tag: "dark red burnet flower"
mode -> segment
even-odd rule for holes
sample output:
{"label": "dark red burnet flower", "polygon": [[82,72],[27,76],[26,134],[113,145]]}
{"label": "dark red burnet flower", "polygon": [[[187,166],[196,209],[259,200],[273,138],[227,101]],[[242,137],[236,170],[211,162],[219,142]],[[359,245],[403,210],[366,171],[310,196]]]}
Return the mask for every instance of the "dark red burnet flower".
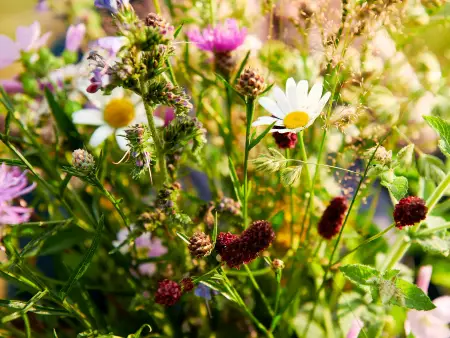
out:
{"label": "dark red burnet flower", "polygon": [[195,286],[193,282],[192,278],[188,277],[183,279],[182,279],[180,283],[182,287],[182,292],[184,293],[189,292],[193,290]]}
{"label": "dark red burnet flower", "polygon": [[326,239],[330,239],[339,233],[342,226],[345,214],[348,208],[348,203],[345,197],[341,196],[332,199],[327,207],[324,212],[319,222],[318,227],[318,231],[321,236]]}
{"label": "dark red burnet flower", "polygon": [[264,220],[252,222],[249,228],[244,231],[240,236],[234,235],[230,233],[220,233],[216,242],[216,249],[220,255],[222,260],[231,268],[238,268],[242,264],[246,264],[257,258],[259,254],[270,246],[275,237],[275,233],[270,223]]}
{"label": "dark red burnet flower", "polygon": [[158,288],[155,294],[155,302],[167,306],[171,306],[175,304],[180,299],[182,294],[180,285],[174,281],[166,279],[159,282]]}
{"label": "dark red burnet flower", "polygon": [[275,140],[276,143],[280,149],[291,149],[295,148],[296,145],[298,140],[298,137],[296,133],[289,132],[287,133],[281,133],[275,132],[271,134]]}
{"label": "dark red burnet flower", "polygon": [[410,196],[402,199],[397,203],[394,209],[393,215],[395,223],[397,228],[401,229],[405,226],[411,226],[423,220],[425,220],[428,210],[424,200],[418,197],[414,196]]}

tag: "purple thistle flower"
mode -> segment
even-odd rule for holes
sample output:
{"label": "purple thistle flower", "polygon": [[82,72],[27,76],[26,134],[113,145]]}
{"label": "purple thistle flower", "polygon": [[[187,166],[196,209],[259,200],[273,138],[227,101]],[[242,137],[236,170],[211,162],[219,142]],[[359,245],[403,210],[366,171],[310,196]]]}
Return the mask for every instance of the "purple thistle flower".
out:
{"label": "purple thistle flower", "polygon": [[187,32],[187,35],[190,40],[196,44],[199,49],[206,51],[216,52],[220,53],[233,51],[243,44],[246,37],[247,32],[246,28],[239,29],[237,21],[233,19],[227,19],[223,25],[217,25],[215,28],[209,27],[200,32],[198,29]]}
{"label": "purple thistle flower", "polygon": [[34,183],[28,186],[28,181],[26,177],[26,171],[22,171],[16,167],[8,167],[3,163],[0,168],[0,224],[17,224],[29,221],[33,208],[27,208],[19,206],[13,206],[12,203],[13,199],[17,198],[26,194],[33,190],[37,184]]}
{"label": "purple thistle flower", "polygon": [[80,47],[85,35],[86,31],[86,26],[82,23],[81,23],[77,25],[71,25],[68,29],[66,35],[65,48],[70,51],[73,52],[77,52]]}

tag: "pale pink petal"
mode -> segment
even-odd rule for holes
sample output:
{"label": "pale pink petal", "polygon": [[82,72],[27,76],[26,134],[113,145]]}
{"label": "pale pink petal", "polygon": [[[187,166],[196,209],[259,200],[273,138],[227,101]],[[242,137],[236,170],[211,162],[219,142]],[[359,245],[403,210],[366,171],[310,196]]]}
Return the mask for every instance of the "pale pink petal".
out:
{"label": "pale pink petal", "polygon": [[361,320],[356,318],[356,319],[353,320],[350,328],[346,336],[346,338],[357,338],[364,324]]}
{"label": "pale pink petal", "polygon": [[38,39],[40,35],[40,26],[39,22],[35,21],[34,23],[29,26],[21,26],[17,27],[16,32],[16,41],[19,48],[21,50],[27,51],[31,49],[33,45]]}
{"label": "pale pink petal", "polygon": [[422,289],[425,293],[428,293],[428,289],[430,282],[432,274],[432,266],[430,265],[425,265],[427,266],[422,266],[419,270],[416,283],[418,287]]}
{"label": "pale pink petal", "polygon": [[0,69],[7,67],[20,58],[20,53],[15,42],[11,39],[8,37],[4,35],[0,35]]}
{"label": "pale pink petal", "polygon": [[47,32],[44,34],[36,41],[35,42],[32,47],[33,49],[37,49],[41,47],[46,45],[48,40],[52,34],[52,32]]}
{"label": "pale pink petal", "polygon": [[439,318],[442,322],[446,323],[450,323],[450,296],[443,296],[435,299],[433,302],[436,307],[436,308],[428,312],[429,313],[430,313],[437,318]]}

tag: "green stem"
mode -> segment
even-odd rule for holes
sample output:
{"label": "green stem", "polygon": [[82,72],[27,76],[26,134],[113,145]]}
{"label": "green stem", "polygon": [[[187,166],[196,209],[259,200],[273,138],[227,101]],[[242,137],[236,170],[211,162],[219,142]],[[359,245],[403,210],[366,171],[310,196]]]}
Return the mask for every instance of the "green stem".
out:
{"label": "green stem", "polygon": [[[304,135],[303,137],[304,132],[302,130],[299,134],[299,143],[298,141],[301,158],[306,164],[308,159],[304,142]],[[311,177],[310,175],[308,166],[305,166],[306,181],[306,185],[311,186]]]}
{"label": "green stem", "polygon": [[301,337],[306,337],[317,307],[320,294],[326,283],[327,277],[330,270],[332,266],[333,259],[336,252],[346,225],[358,195],[358,193],[367,175],[369,168],[378,149],[387,137],[390,134],[388,133],[381,141],[376,147],[371,156],[367,164],[363,175],[355,191],[341,228],[337,239],[331,254],[328,265],[326,267],[322,283],[317,293],[317,296],[314,302],[314,304],[309,316],[307,324],[303,333]]}
{"label": "green stem", "polygon": [[426,204],[428,208],[428,213],[429,215],[445,192],[450,184],[450,171],[446,176],[441,182],[428,199],[427,198]]}
{"label": "green stem", "polygon": [[214,26],[215,24],[215,5],[213,0],[209,0],[209,8],[210,22],[211,26]]}
{"label": "green stem", "polygon": [[361,243],[356,247],[348,252],[343,256],[339,259],[334,262],[333,265],[335,265],[343,260],[348,256],[367,244],[381,237],[395,227],[395,222],[388,227],[382,231],[371,237],[367,239]]}
{"label": "green stem", "polygon": [[404,237],[400,236],[397,241],[392,248],[394,249],[388,254],[386,258],[384,263],[381,269],[382,272],[392,269],[408,250],[410,245],[410,242],[405,241]]}
{"label": "green stem", "polygon": [[450,227],[450,222],[446,222],[448,223],[444,223],[443,225],[432,228],[431,228],[424,230],[421,231],[417,233],[417,236],[427,235],[432,234],[439,231],[449,229]]}
{"label": "green stem", "polygon": [[24,322],[26,336],[27,338],[31,338],[32,337],[31,333],[31,329],[27,313],[23,313],[22,316],[22,318]]}
{"label": "green stem", "polygon": [[[267,267],[262,269],[257,270],[253,270],[252,273],[253,276],[259,276],[264,275],[272,271],[271,267]],[[247,276],[247,273],[242,271],[234,270],[231,270],[227,271],[227,274],[233,276]]]}
{"label": "green stem", "polygon": [[246,138],[245,147],[244,170],[244,191],[243,204],[243,208],[244,228],[246,228],[248,224],[248,161],[250,149],[249,150],[250,140],[250,135],[251,125],[253,118],[254,113],[255,103],[253,98],[248,97],[246,103],[246,115],[247,119],[246,124]]}
{"label": "green stem", "polygon": [[150,106],[145,98],[145,93],[146,93],[144,84],[142,79],[140,83],[141,89],[141,94],[144,104],[148,122],[153,140],[158,154],[159,160],[159,165],[160,169],[163,179],[163,183],[168,183],[169,177],[167,172],[167,168],[165,155],[163,149],[163,144],[161,139],[157,131],[156,126],[154,120],[153,112],[153,108]]}
{"label": "green stem", "polygon": [[159,0],[153,0],[153,2],[155,9],[156,14],[160,15],[162,14],[160,4],[159,5]]}
{"label": "green stem", "polygon": [[246,271],[255,289],[259,294],[269,313],[272,317],[274,316],[274,312],[269,303],[266,297],[260,288],[257,282],[252,273],[252,272],[246,264],[243,264],[244,268]]}

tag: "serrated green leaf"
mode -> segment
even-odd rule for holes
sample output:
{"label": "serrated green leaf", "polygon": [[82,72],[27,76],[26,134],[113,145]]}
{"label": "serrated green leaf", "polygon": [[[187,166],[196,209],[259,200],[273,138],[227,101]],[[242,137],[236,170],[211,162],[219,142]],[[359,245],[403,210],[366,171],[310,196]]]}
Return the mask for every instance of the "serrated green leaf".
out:
{"label": "serrated green leaf", "polygon": [[95,235],[92,241],[91,245],[85,254],[82,260],[78,265],[76,269],[72,272],[67,282],[62,288],[60,292],[60,297],[64,300],[75,284],[84,274],[87,270],[100,243],[101,237],[103,233],[104,223],[104,217],[102,216],[99,221]]}
{"label": "serrated green leaf", "polygon": [[358,286],[359,286],[367,290],[371,289],[369,287],[376,285],[380,277],[380,272],[374,268],[365,265],[357,264],[353,264],[351,265],[347,265],[340,267],[341,272],[343,273],[345,277]]}
{"label": "serrated green leaf", "polygon": [[409,144],[398,151],[394,164],[395,165],[403,166],[403,167],[411,165],[413,160],[414,148],[414,144]]}
{"label": "serrated green leaf", "polygon": [[410,309],[423,310],[429,311],[437,307],[432,303],[432,302],[425,292],[415,285],[402,279],[396,279],[396,286],[399,291],[402,295],[404,304],[402,305],[398,300],[394,298],[392,303],[396,305],[402,306]]}
{"label": "serrated green leaf", "polygon": [[450,254],[450,238],[442,238],[435,234],[422,238],[417,238],[413,241],[422,247],[422,249],[432,254],[440,254],[446,257]]}
{"label": "serrated green leaf", "polygon": [[150,325],[148,324],[143,324],[136,333],[128,335],[127,338],[140,338],[144,329],[147,328],[149,329],[149,331],[148,333],[152,332],[152,329]]}
{"label": "serrated green leaf", "polygon": [[450,123],[437,116],[423,116],[424,120],[438,133],[442,141],[438,144],[445,155],[450,156]]}
{"label": "serrated green leaf", "polygon": [[432,155],[424,154],[419,157],[418,162],[418,170],[421,176],[429,180],[432,180],[435,184],[439,184],[444,179],[446,170],[445,164],[437,157]]}
{"label": "serrated green leaf", "polygon": [[387,188],[397,200],[399,200],[403,198],[408,192],[408,179],[402,176],[395,176],[392,181],[391,183],[384,180],[381,181],[381,184]]}

